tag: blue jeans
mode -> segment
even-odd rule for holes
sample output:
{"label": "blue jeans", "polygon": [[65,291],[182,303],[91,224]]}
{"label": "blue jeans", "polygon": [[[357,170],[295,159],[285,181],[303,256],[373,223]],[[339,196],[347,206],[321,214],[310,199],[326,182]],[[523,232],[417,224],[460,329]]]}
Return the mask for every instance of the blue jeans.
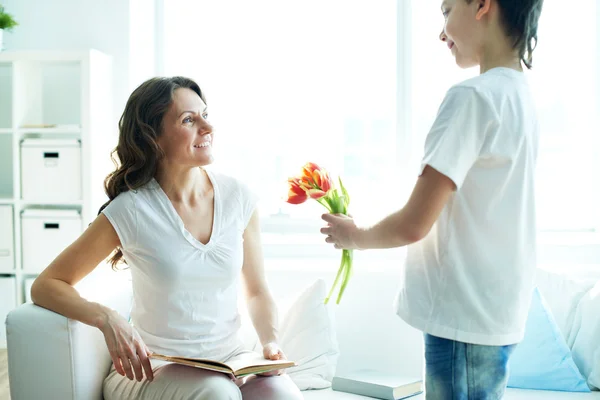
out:
{"label": "blue jeans", "polygon": [[503,397],[508,379],[508,359],[517,345],[497,346],[487,346],[464,343],[437,337],[425,333],[425,372],[426,400],[499,400]]}

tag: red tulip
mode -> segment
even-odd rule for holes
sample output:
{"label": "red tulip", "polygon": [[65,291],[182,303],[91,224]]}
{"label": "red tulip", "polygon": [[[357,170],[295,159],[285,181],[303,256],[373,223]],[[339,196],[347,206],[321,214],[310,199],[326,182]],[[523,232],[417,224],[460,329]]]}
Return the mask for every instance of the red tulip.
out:
{"label": "red tulip", "polygon": [[309,190],[305,193],[312,199],[317,200],[325,196],[326,196],[327,193],[321,190],[317,189],[313,189]]}
{"label": "red tulip", "polygon": [[289,186],[287,202],[291,204],[300,204],[304,202],[309,198],[306,192],[300,185],[300,179],[296,178],[289,178],[288,181]]}

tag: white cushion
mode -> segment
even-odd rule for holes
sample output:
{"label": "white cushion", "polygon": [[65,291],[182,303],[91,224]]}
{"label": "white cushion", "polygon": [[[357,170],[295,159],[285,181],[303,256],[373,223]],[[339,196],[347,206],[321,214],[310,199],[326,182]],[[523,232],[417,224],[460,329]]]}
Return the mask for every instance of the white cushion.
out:
{"label": "white cushion", "polygon": [[589,273],[576,278],[564,273],[558,273],[538,269],[536,275],[536,283],[548,303],[557,324],[566,340],[567,344],[571,350],[573,359],[581,372],[587,379],[588,385],[593,388],[600,388],[600,313],[596,310],[600,310],[600,282],[596,279],[597,275]]}
{"label": "white cushion", "polygon": [[288,370],[288,374],[301,390],[310,389],[320,389],[330,387],[336,368],[339,355],[339,349],[335,329],[334,314],[332,310],[332,305],[325,305],[324,300],[326,296],[326,284],[324,280],[318,280],[304,291],[286,312],[280,327],[280,344],[285,350],[287,356],[296,362],[297,366]]}
{"label": "white cushion", "polygon": [[600,388],[600,281],[594,287],[587,292],[580,301],[576,311],[572,329],[567,341],[571,348],[574,360],[583,374],[588,378],[588,385],[594,388]]}
{"label": "white cushion", "polygon": [[[286,306],[291,302],[289,298],[279,303],[280,326],[279,333],[279,343],[287,358],[296,362],[297,366],[287,370],[288,375],[301,390],[312,389],[321,389],[330,387],[336,368],[339,355],[339,349],[336,336],[334,315],[331,304],[325,306],[324,301],[326,294],[326,284],[324,280],[318,279],[294,299],[292,305]],[[247,315],[243,315],[242,338],[246,346],[262,354],[262,348],[250,323]]]}
{"label": "white cushion", "polygon": [[536,284],[542,294],[552,313],[554,319],[564,338],[567,339],[570,334],[576,309],[579,302],[590,288],[594,285],[595,281],[580,279],[575,279],[563,273],[559,273],[538,269],[536,272]]}

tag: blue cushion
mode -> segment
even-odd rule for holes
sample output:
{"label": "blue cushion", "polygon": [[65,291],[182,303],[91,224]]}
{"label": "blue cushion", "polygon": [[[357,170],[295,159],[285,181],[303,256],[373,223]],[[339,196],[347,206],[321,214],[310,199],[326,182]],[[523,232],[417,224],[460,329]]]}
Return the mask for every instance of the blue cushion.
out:
{"label": "blue cushion", "polygon": [[509,361],[510,374],[508,383],[508,387],[528,389],[580,392],[586,392],[590,391],[585,379],[572,359],[571,352],[540,292],[535,288],[526,326],[524,339],[516,348]]}

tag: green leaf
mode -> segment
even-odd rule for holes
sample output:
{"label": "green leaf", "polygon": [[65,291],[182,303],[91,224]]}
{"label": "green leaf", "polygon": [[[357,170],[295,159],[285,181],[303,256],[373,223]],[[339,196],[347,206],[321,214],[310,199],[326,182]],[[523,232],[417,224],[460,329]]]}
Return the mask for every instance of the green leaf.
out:
{"label": "green leaf", "polygon": [[325,300],[324,304],[328,304],[329,300],[331,297],[336,287],[343,272],[344,272],[346,263],[345,250],[344,250],[342,254],[342,257],[340,266],[337,273],[336,277],[328,295]]}
{"label": "green leaf", "polygon": [[0,6],[0,29],[6,30],[7,31],[11,31],[13,27],[17,26],[18,24],[13,18],[10,14],[4,12],[4,8]]}
{"label": "green leaf", "polygon": [[346,200],[344,196],[340,196],[338,200],[338,209],[340,214],[342,214],[347,215],[347,211]]}
{"label": "green leaf", "polygon": [[330,192],[331,194],[331,203],[332,209],[334,214],[344,213],[343,201],[341,201],[341,198],[338,190],[336,189],[335,189]]}
{"label": "green leaf", "polygon": [[330,214],[332,211],[331,206],[329,203],[327,198],[326,197],[322,197],[322,198],[315,200],[319,203],[325,207],[329,212]]}
{"label": "green leaf", "polygon": [[342,182],[341,177],[338,177],[340,187],[345,198],[346,209],[347,208],[348,208],[350,201],[350,197],[345,187]]}

